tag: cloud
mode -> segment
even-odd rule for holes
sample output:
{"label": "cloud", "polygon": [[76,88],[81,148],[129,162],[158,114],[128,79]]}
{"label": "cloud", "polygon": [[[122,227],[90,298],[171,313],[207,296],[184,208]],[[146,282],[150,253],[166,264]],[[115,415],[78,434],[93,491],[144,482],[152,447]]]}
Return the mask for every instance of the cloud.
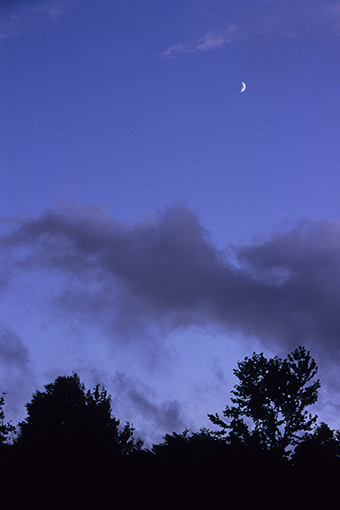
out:
{"label": "cloud", "polygon": [[73,206],[63,210],[49,211],[36,220],[28,220],[22,223],[10,234],[5,234],[0,244],[4,257],[12,272],[45,270],[58,272],[61,278],[65,278],[65,285],[56,298],[58,305],[75,313],[86,315],[111,316],[116,328],[125,334],[137,327],[137,333],[143,323],[154,322],[172,328],[200,321],[198,312],[201,308],[204,315],[212,283],[219,275],[218,255],[206,239],[206,233],[194,215],[185,206],[174,206],[159,214],[152,223],[144,223],[128,227],[118,223],[98,209]]}
{"label": "cloud", "polygon": [[[274,332],[277,327],[281,327],[282,335],[287,341],[296,342],[300,337],[300,344],[309,339],[314,339],[333,351],[338,351],[339,347],[338,335],[340,324],[340,310],[339,305],[340,289],[339,285],[340,269],[340,222],[333,222],[321,221],[316,223],[304,223],[289,231],[276,233],[269,240],[238,249],[238,259],[247,269],[247,274],[251,275],[253,280],[259,282],[264,292],[263,304],[268,308],[262,311],[262,323],[269,322],[271,328]],[[277,326],[271,322],[277,320]]]}
{"label": "cloud", "polygon": [[23,273],[35,272],[44,276],[44,281],[54,274],[51,289],[51,305],[65,311],[83,321],[96,322],[110,334],[125,339],[146,338],[148,333],[161,330],[163,334],[171,330],[196,325],[240,333],[289,347],[314,341],[321,348],[339,354],[340,306],[340,224],[336,222],[303,223],[291,229],[274,233],[264,240],[232,248],[232,258],[217,250],[210,241],[209,234],[192,211],[183,205],[177,204],[157,214],[152,221],[131,225],[120,224],[99,209],[70,204],[64,208],[46,212],[36,219],[26,219],[10,231],[8,222],[0,243],[1,256],[8,266],[7,274],[12,280]]}
{"label": "cloud", "polygon": [[[37,381],[38,374],[33,377],[28,351],[21,338],[32,348],[30,352],[35,364],[39,363],[34,352],[51,352],[64,371],[63,345],[70,346],[74,337],[77,365],[87,373],[89,365],[95,367],[103,354],[109,360],[99,370],[105,373],[106,386],[113,389],[113,411],[116,416],[136,423],[137,435],[158,441],[165,432],[191,426],[184,412],[187,408],[179,394],[157,393],[151,385],[150,373],[164,374],[176,356],[177,343],[182,336],[192,349],[204,349],[204,337],[197,341],[200,332],[229,334],[218,335],[219,342],[231,340],[227,348],[232,351],[238,341],[242,352],[246,352],[242,339],[250,339],[249,344],[284,356],[298,345],[305,345],[317,360],[325,389],[319,406],[334,412],[331,402],[338,383],[337,375],[340,351],[340,221],[305,222],[273,231],[240,246],[229,246],[227,251],[219,251],[211,241],[209,234],[192,210],[182,204],[175,204],[160,211],[147,221],[130,224],[118,222],[102,209],[70,203],[62,207],[44,212],[38,218],[8,219],[0,222],[0,264],[7,282],[0,290],[0,296],[6,312],[15,301],[19,312],[28,300],[38,322],[51,321],[57,329],[42,334],[36,345],[37,329],[30,329],[32,318],[18,316],[17,327],[21,337],[3,324],[0,329],[0,363],[3,368],[0,391],[8,391],[8,408],[15,417],[24,403],[28,401]],[[229,381],[212,346],[211,383],[204,383],[204,394],[212,394]],[[148,373],[147,384],[138,380],[146,369]],[[114,375],[109,375],[115,359],[119,361]],[[8,317],[9,324],[13,324],[14,314]],[[103,380],[96,372],[91,378]],[[52,377],[58,376],[54,365]]]}
{"label": "cloud", "polygon": [[184,426],[184,422],[181,415],[181,407],[178,401],[175,400],[162,402],[161,404],[158,404],[153,401],[149,400],[146,396],[136,389],[133,389],[128,392],[128,396],[130,400],[134,405],[134,409],[140,411],[143,415],[145,417],[149,419],[151,417],[159,429],[174,430],[181,430]]}
{"label": "cloud", "polygon": [[336,3],[332,0],[300,0],[299,3],[288,0],[283,0],[269,6],[262,5],[258,15],[254,17],[251,30],[250,24],[246,24],[250,35],[259,35],[272,38],[283,37],[296,38],[323,35],[338,34],[338,16],[336,16]]}
{"label": "cloud", "polygon": [[22,402],[26,400],[30,393],[30,388],[34,380],[31,369],[31,365],[29,355],[29,351],[20,338],[14,331],[0,323],[0,394],[3,392],[7,393],[5,400],[6,402],[6,420],[9,415],[15,416],[20,414]]}
{"label": "cloud", "polygon": [[226,29],[227,30],[208,32],[202,39],[197,42],[193,44],[179,44],[171,46],[166,50],[162,53],[162,57],[166,59],[173,59],[176,55],[180,53],[187,54],[199,52],[208,52],[219,48],[234,41],[234,40],[239,39],[241,35],[238,30],[237,26],[231,25]]}
{"label": "cloud", "polygon": [[160,441],[164,432],[169,430],[174,431],[182,431],[185,427],[186,420],[181,405],[177,400],[165,399],[161,399],[151,387],[147,385],[135,380],[124,373],[117,371],[112,379],[112,385],[114,389],[114,393],[112,401],[113,407],[120,406],[124,401],[125,413],[128,407],[130,407],[135,418],[141,417],[145,427],[148,422],[148,430],[136,431],[143,437],[151,437],[153,441]]}
{"label": "cloud", "polygon": [[2,325],[0,325],[0,360],[8,366],[16,366],[23,370],[27,367],[29,359],[28,354],[28,350],[17,335]]}
{"label": "cloud", "polygon": [[53,0],[45,1],[37,0],[29,2],[18,0],[17,1],[5,2],[1,4],[0,19],[0,39],[12,39],[17,37],[29,26],[36,26],[48,22],[56,23],[73,5],[75,0],[68,1],[62,0]]}
{"label": "cloud", "polygon": [[274,39],[279,38],[296,38],[307,37],[311,35],[339,34],[340,24],[340,2],[332,0],[301,0],[297,3],[290,0],[281,0],[277,2],[258,1],[254,10],[253,2],[244,2],[237,8],[231,10],[229,6],[220,9],[215,21],[216,29],[208,31],[203,38],[192,43],[184,43],[174,44],[164,51],[162,55],[164,59],[173,59],[179,54],[188,54],[211,51],[240,40],[249,39],[258,37]]}

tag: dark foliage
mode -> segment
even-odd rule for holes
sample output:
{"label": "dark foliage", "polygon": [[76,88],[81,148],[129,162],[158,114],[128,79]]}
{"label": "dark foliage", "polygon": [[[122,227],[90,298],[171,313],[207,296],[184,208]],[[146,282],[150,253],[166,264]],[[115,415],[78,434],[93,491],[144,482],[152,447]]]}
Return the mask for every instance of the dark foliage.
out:
{"label": "dark foliage", "polygon": [[[316,373],[316,364],[302,347],[283,360],[276,358],[267,361],[262,355],[254,355],[240,363],[236,371],[241,383],[235,387],[233,404],[240,412],[223,416],[230,419],[229,423],[215,415],[213,421],[221,425],[225,435],[203,429],[196,433],[186,430],[182,433],[167,434],[162,442],[149,449],[143,448],[141,442],[134,439],[132,426],[128,423],[121,427],[118,420],[112,416],[111,399],[104,388],[97,387],[87,392],[76,373],[69,377],[59,377],[41,392],[36,391],[27,407],[27,418],[19,425],[17,438],[11,445],[5,442],[12,426],[5,423],[2,398],[0,405],[3,438],[0,450],[0,508],[22,508],[35,510],[64,509],[100,510],[121,509],[157,510],[222,508],[301,509],[339,509],[340,451],[340,434],[322,423],[310,431],[315,419],[304,410],[306,406],[315,401],[319,381],[306,385]],[[253,431],[243,420],[243,416],[253,419]],[[287,444],[291,447],[291,455],[281,454]]]}
{"label": "dark foliage", "polygon": [[10,423],[12,422],[5,422],[5,415],[4,411],[5,399],[5,393],[1,393],[3,394],[0,397],[0,448],[4,446],[7,442],[11,434],[15,431],[15,427]]}
{"label": "dark foliage", "polygon": [[[316,364],[304,347],[298,347],[284,359],[277,357],[266,359],[263,354],[253,353],[251,358],[246,357],[234,371],[240,382],[232,391],[233,396],[231,400],[234,405],[226,407],[223,412],[224,420],[218,414],[208,415],[212,423],[221,427],[223,432],[228,432],[228,440],[232,443],[248,444],[258,442],[262,449],[275,450],[281,455],[285,453],[287,448],[296,445],[301,439],[301,433],[311,430],[317,418],[306,411],[306,407],[316,402],[321,381],[317,380],[306,386],[317,373]],[[244,419],[251,420],[253,427],[252,431]]]}
{"label": "dark foliage", "polygon": [[133,428],[127,423],[123,428],[119,428],[119,422],[111,414],[111,399],[104,388],[97,387],[92,391],[86,391],[77,374],[68,377],[59,377],[52,383],[45,386],[45,391],[35,393],[30,403],[26,405],[28,414],[26,420],[19,424],[19,434],[14,447],[17,465],[12,467],[20,483],[20,491],[16,494],[18,506],[25,506],[29,500],[34,508],[107,508],[109,494],[108,489],[120,488],[124,480],[124,468],[126,457],[142,445],[133,439]]}
{"label": "dark foliage", "polygon": [[79,453],[85,444],[92,452],[103,454],[113,454],[117,457],[122,457],[136,447],[133,438],[133,430],[128,423],[121,431],[119,427],[119,422],[111,414],[111,398],[105,388],[101,388],[97,385],[93,391],[86,391],[77,374],[67,377],[59,377],[52,383],[45,386],[45,391],[41,392],[37,391],[33,396],[32,401],[26,405],[28,415],[25,421],[19,424],[19,431],[18,443],[31,448],[39,447],[49,451],[58,453],[62,451],[75,452]]}
{"label": "dark foliage", "polygon": [[339,508],[339,503],[340,491],[339,486],[340,464],[340,433],[329,428],[327,424],[321,423],[312,434],[305,436],[303,441],[296,447],[292,460],[292,478],[295,482],[295,487],[298,483],[298,492],[300,495],[300,501],[303,505],[303,494],[307,494],[315,507],[324,508]]}

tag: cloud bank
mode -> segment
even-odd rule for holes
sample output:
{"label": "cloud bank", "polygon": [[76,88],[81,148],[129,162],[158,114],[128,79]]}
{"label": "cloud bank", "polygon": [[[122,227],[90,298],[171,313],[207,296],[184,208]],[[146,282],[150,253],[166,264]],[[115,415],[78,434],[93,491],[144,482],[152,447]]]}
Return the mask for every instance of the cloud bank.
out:
{"label": "cloud bank", "polygon": [[3,273],[0,278],[3,294],[20,275],[34,272],[41,275],[41,281],[54,276],[49,304],[57,309],[63,309],[85,321],[97,322],[112,336],[132,340],[155,330],[165,332],[195,325],[258,337],[264,342],[274,342],[289,349],[299,344],[316,344],[321,349],[338,356],[340,323],[340,223],[327,221],[300,224],[290,230],[283,230],[269,235],[266,239],[230,249],[229,254],[217,250],[210,241],[209,234],[194,213],[184,205],[177,204],[162,211],[151,221],[127,225],[117,222],[102,210],[73,204],[63,208],[45,212],[39,218],[13,223],[5,223],[0,245]]}

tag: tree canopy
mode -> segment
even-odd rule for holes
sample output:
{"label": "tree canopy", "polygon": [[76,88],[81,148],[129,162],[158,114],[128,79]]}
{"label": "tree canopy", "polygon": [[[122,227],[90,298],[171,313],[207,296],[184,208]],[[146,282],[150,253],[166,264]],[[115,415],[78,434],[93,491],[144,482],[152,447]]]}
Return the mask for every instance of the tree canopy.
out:
{"label": "tree canopy", "polygon": [[28,415],[26,419],[19,424],[19,441],[32,445],[36,442],[48,444],[50,449],[54,444],[58,449],[70,448],[75,449],[86,442],[87,449],[92,447],[97,450],[114,450],[117,455],[124,455],[140,445],[140,442],[134,443],[133,429],[128,422],[123,428],[119,428],[120,422],[112,416],[111,405],[111,397],[104,388],[97,385],[93,391],[86,391],[84,384],[80,382],[79,376],[75,373],[71,376],[60,376],[52,383],[45,385],[45,391],[36,391],[32,398],[31,402],[26,405]]}
{"label": "tree canopy", "polygon": [[212,423],[221,427],[222,432],[229,433],[229,440],[246,443],[255,439],[263,448],[280,450],[285,451],[288,446],[294,445],[301,440],[301,433],[311,430],[317,418],[309,413],[305,408],[316,402],[321,381],[317,380],[308,384],[315,376],[318,369],[315,361],[304,347],[298,347],[283,360],[277,356],[268,359],[261,353],[256,353],[240,362],[234,372],[240,382],[233,387],[231,401],[233,405],[227,405],[221,418],[218,413],[208,415]]}
{"label": "tree canopy", "polygon": [[222,416],[209,415],[212,422],[221,429],[217,432],[202,427],[198,433],[187,429],[182,433],[165,434],[163,442],[148,449],[133,438],[133,427],[128,423],[122,426],[112,414],[110,396],[104,388],[98,385],[92,390],[86,390],[76,373],[70,376],[60,376],[41,391],[36,391],[27,406],[27,418],[19,424],[17,438],[8,443],[9,424],[4,421],[4,397],[0,398],[0,439],[5,446],[0,447],[0,504],[2,508],[21,507],[39,510],[67,508],[81,508],[85,510],[103,510],[108,508],[173,509],[222,507],[226,505],[243,509],[258,507],[263,509],[310,508],[339,508],[338,480],[340,476],[340,431],[331,430],[324,422],[316,426],[316,419],[307,408],[316,401],[320,382],[316,379],[317,367],[306,348],[299,347],[283,359],[276,357],[267,359],[264,355],[255,353],[239,362],[234,372],[238,380],[232,391],[231,404],[226,406]]}
{"label": "tree canopy", "polygon": [[12,422],[5,422],[5,415],[4,411],[5,399],[5,393],[2,393],[0,397],[0,446],[6,444],[6,443],[11,432],[14,432],[15,428],[11,423]]}

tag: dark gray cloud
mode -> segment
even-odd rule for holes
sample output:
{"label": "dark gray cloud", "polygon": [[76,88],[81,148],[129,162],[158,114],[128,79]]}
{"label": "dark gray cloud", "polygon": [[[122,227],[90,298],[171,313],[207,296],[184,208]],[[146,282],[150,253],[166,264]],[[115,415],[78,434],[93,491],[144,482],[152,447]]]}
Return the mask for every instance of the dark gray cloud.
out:
{"label": "dark gray cloud", "polygon": [[12,418],[22,414],[21,405],[30,395],[32,384],[34,384],[34,378],[32,374],[29,353],[27,348],[19,336],[15,332],[4,325],[0,323],[0,393],[5,392],[6,396],[5,400],[6,404],[6,418]]}
{"label": "dark gray cloud", "polygon": [[63,209],[45,212],[40,218],[22,222],[1,238],[0,248],[13,276],[18,272],[36,271],[55,274],[64,285],[56,285],[53,304],[87,320],[96,321],[122,335],[138,336],[156,326],[167,330],[194,325],[217,327],[256,336],[265,341],[279,343],[290,348],[298,344],[313,342],[331,352],[338,353],[340,321],[340,224],[333,222],[303,223],[291,229],[271,234],[267,239],[232,249],[232,258],[216,249],[195,214],[183,205],[175,205],[158,214],[152,221],[128,226],[115,221],[99,209],[70,205]]}
{"label": "dark gray cloud", "polygon": [[279,326],[282,331],[280,336],[295,343],[299,338],[301,343],[313,338],[332,350],[337,350],[339,345],[340,315],[339,299],[340,295],[340,223],[322,221],[315,223],[304,223],[289,231],[277,233],[264,242],[237,249],[239,260],[253,279],[258,281],[264,291],[262,300],[264,305],[258,318],[263,324],[268,323],[272,330]]}
{"label": "dark gray cloud", "polygon": [[137,430],[141,437],[151,437],[155,442],[160,441],[165,431],[175,431],[180,432],[186,427],[187,423],[181,404],[177,400],[160,398],[157,394],[155,390],[146,384],[142,384],[126,374],[117,371],[112,379],[111,383],[114,390],[112,397],[113,409],[118,403],[118,407],[123,401],[125,409],[131,408],[135,418],[139,415],[145,425],[149,423],[149,430]]}
{"label": "dark gray cloud", "polygon": [[171,430],[177,431],[183,429],[184,425],[180,403],[176,400],[166,401],[158,404],[150,400],[143,394],[139,391],[135,389],[131,389],[128,393],[129,398],[134,405],[136,410],[141,411],[146,418],[152,418],[160,429]]}
{"label": "dark gray cloud", "polygon": [[8,366],[16,366],[23,369],[28,365],[29,361],[28,349],[23,343],[19,337],[19,336],[2,325],[0,325],[0,359]]}

